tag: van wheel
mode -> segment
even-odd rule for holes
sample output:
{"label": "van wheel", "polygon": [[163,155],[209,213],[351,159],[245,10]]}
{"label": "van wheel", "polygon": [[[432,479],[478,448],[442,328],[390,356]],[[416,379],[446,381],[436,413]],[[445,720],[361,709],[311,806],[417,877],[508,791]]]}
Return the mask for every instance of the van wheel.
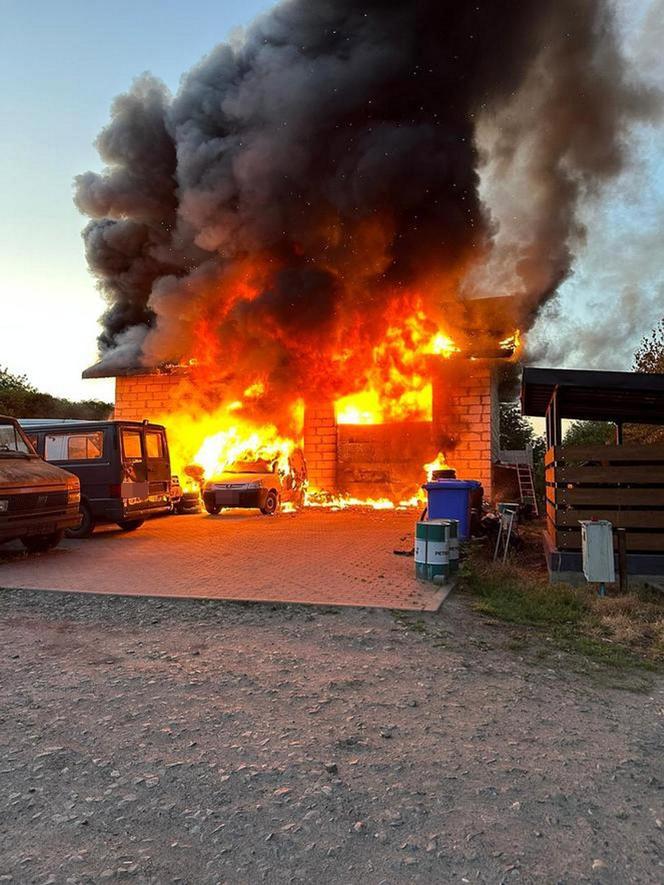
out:
{"label": "van wheel", "polygon": [[123,532],[130,532],[135,530],[142,526],[145,520],[143,519],[137,519],[133,520],[125,520],[117,523]]}
{"label": "van wheel", "polygon": [[64,536],[64,530],[59,530],[52,533],[45,535],[24,536],[21,540],[23,544],[29,552],[45,552],[57,546]]}
{"label": "van wheel", "polygon": [[95,526],[95,520],[87,503],[81,503],[80,508],[80,512],[82,516],[81,524],[76,528],[69,528],[64,531],[68,538],[80,539],[89,537],[93,533]]}
{"label": "van wheel", "polygon": [[220,505],[205,502],[205,507],[206,511],[211,515],[217,515],[221,512],[222,508]]}
{"label": "van wheel", "polygon": [[274,490],[270,490],[266,497],[263,506],[260,508],[261,514],[270,516],[275,514],[279,508],[280,503],[278,494]]}

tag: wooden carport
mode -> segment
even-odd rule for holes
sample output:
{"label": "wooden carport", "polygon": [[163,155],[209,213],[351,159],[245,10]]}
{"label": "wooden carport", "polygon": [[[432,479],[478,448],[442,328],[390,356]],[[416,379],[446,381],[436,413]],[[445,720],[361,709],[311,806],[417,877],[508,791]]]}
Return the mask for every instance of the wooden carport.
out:
{"label": "wooden carport", "polygon": [[[608,519],[614,527],[626,529],[628,573],[650,578],[664,575],[664,445],[623,444],[624,424],[664,425],[664,375],[525,367],[523,373],[521,399],[523,415],[546,418],[547,451],[545,457],[546,526],[545,547],[551,578],[569,578],[581,572],[581,537],[579,520]],[[615,444],[610,445],[562,446],[562,419],[589,420],[612,422],[616,428]]]}

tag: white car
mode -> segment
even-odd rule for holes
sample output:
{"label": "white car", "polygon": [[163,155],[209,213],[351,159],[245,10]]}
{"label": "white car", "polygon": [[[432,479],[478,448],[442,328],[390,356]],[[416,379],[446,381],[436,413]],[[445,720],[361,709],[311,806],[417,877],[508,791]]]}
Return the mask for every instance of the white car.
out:
{"label": "white car", "polygon": [[306,480],[306,466],[302,452],[296,448],[288,458],[288,471],[279,470],[279,458],[268,460],[260,458],[255,460],[239,460],[228,466],[222,473],[205,483],[203,489],[203,501],[208,514],[217,515],[223,508],[257,508],[265,515],[275,515],[283,502],[291,502],[296,506],[301,506],[304,499],[304,488]]}

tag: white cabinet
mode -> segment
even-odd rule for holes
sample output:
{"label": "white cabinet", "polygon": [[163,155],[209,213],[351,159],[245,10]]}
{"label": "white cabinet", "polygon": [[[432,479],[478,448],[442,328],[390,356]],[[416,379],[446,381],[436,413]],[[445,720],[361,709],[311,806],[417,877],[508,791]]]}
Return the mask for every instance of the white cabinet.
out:
{"label": "white cabinet", "polygon": [[613,527],[611,522],[603,520],[595,521],[580,521],[581,529],[583,568],[584,575],[589,583],[613,583],[615,579],[615,572],[613,542]]}

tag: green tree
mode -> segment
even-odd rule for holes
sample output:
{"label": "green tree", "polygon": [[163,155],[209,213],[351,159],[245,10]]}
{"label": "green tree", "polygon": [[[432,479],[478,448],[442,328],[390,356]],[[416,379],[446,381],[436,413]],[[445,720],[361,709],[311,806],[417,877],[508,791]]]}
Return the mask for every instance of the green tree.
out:
{"label": "green tree", "polygon": [[644,337],[641,342],[635,353],[633,367],[633,371],[655,374],[664,373],[664,317],[652,331],[651,334]]}
{"label": "green tree", "polygon": [[13,374],[6,369],[0,367],[0,414],[21,418],[77,418],[89,420],[102,420],[108,418],[112,410],[113,405],[95,400],[88,400],[77,402],[40,392],[31,384],[25,376]]}
{"label": "green tree", "polygon": [[537,434],[531,422],[522,415],[520,404],[516,402],[502,402],[500,408],[500,446],[501,450],[515,449],[519,450],[531,447],[533,452],[533,470],[535,489],[539,498],[543,498],[544,490],[544,457],[546,450],[546,444],[543,436]]}
{"label": "green tree", "polygon": [[501,450],[512,449],[521,450],[531,446],[534,452],[541,449],[543,455],[545,444],[543,437],[537,434],[531,422],[522,415],[519,402],[503,402],[500,407],[500,446]]}
{"label": "green tree", "polygon": [[[655,374],[664,374],[664,319],[663,317],[650,334],[644,337],[635,353],[633,367],[633,371]],[[664,443],[664,427],[655,425],[626,425],[625,430],[625,440],[648,444]]]}
{"label": "green tree", "polygon": [[568,446],[597,445],[611,443],[615,443],[615,425],[609,422],[604,422],[585,420],[573,421],[564,434],[563,445]]}

